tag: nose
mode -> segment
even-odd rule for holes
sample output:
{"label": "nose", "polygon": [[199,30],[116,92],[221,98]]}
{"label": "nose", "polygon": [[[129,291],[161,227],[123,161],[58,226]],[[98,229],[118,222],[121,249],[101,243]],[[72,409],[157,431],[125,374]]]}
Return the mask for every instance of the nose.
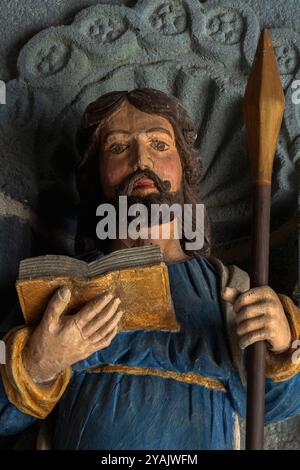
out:
{"label": "nose", "polygon": [[138,168],[142,170],[147,168],[149,169],[153,169],[154,165],[152,157],[147,147],[146,143],[139,139],[136,139],[134,146],[133,153],[133,163],[134,169],[138,169]]}

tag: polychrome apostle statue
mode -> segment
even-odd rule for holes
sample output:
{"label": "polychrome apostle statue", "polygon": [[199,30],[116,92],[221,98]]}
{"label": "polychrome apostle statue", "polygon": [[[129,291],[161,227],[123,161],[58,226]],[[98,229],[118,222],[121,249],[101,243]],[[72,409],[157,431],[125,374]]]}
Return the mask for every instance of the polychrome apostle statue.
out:
{"label": "polychrome apostle statue", "polygon": [[0,410],[0,430],[3,435],[17,434],[37,420],[47,420],[55,411],[51,445],[53,449],[108,449],[112,450],[147,449],[231,449],[239,447],[238,428],[239,417],[246,417],[246,389],[244,369],[244,349],[257,341],[265,340],[267,344],[267,362],[265,424],[273,423],[294,415],[300,411],[300,364],[293,360],[293,342],[300,338],[300,311],[287,296],[275,293],[269,286],[250,289],[248,274],[235,266],[226,266],[218,259],[211,256],[209,222],[205,222],[204,245],[198,250],[186,250],[185,240],[174,236],[175,219],[169,221],[171,236],[137,239],[126,237],[99,241],[96,236],[96,207],[103,202],[117,205],[119,196],[126,196],[128,204],[141,203],[150,208],[152,204],[198,204],[201,173],[200,157],[193,147],[196,136],[193,124],[186,111],[177,99],[151,88],[107,93],[86,107],[77,136],[77,143],[81,161],[78,171],[78,185],[81,201],[78,232],[80,241],[93,240],[92,248],[80,257],[90,262],[116,250],[148,244],[159,244],[167,267],[173,304],[180,331],[151,331],[143,330],[118,332],[118,325],[123,314],[122,303],[113,290],[101,294],[72,315],[64,314],[73,292],[67,287],[60,287],[50,300],[39,324],[35,326],[22,325],[7,332],[5,339],[7,347],[7,362],[1,367]]}

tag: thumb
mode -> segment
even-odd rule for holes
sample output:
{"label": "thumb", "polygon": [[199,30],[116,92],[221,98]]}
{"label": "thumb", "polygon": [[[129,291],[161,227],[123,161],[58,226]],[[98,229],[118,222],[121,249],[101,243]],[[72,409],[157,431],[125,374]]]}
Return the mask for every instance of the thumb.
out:
{"label": "thumb", "polygon": [[52,320],[59,320],[64,311],[68,304],[71,298],[71,290],[67,286],[63,286],[58,289],[51,298],[49,302],[45,311],[44,316]]}
{"label": "thumb", "polygon": [[223,300],[232,304],[234,304],[237,299],[240,295],[242,293],[237,288],[225,287],[221,292],[221,296]]}

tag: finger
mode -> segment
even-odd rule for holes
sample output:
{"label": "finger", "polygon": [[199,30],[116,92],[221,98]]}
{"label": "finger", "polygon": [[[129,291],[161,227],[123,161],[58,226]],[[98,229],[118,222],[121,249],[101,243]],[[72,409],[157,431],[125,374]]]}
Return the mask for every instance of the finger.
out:
{"label": "finger", "polygon": [[243,349],[258,341],[261,341],[266,340],[267,336],[267,332],[265,329],[261,329],[254,332],[249,333],[242,337],[239,342],[239,346]]}
{"label": "finger", "polygon": [[236,312],[236,323],[239,324],[247,320],[253,319],[261,316],[265,316],[269,313],[269,309],[266,307],[264,308],[261,303],[257,303],[246,307],[244,307],[238,312]]}
{"label": "finger", "polygon": [[97,342],[93,343],[93,346],[92,351],[94,352],[103,349],[107,347],[111,344],[112,340],[114,339],[118,332],[118,328],[116,326],[109,334]]}
{"label": "finger", "polygon": [[257,288],[253,288],[242,294],[239,297],[234,304],[234,309],[236,313],[240,311],[243,307],[250,305],[261,303],[267,301],[273,301],[274,299],[269,287],[259,287]]}
{"label": "finger", "polygon": [[221,296],[223,300],[232,304],[234,304],[234,303],[241,294],[241,291],[235,288],[227,287],[223,289],[221,293]]}
{"label": "finger", "polygon": [[104,327],[102,327],[95,332],[89,337],[89,341],[93,343],[97,342],[104,338],[105,337],[113,330],[118,327],[118,325],[123,315],[123,311],[120,310],[120,311],[116,313],[112,320],[107,323]]}
{"label": "finger", "polygon": [[114,297],[113,293],[109,292],[101,295],[100,297],[97,297],[92,300],[88,302],[78,311],[74,317],[78,325],[82,328],[84,327],[86,323],[93,319],[97,314],[109,304]]}
{"label": "finger", "polygon": [[89,338],[95,333],[99,331],[109,325],[115,322],[118,315],[121,310],[118,310],[120,303],[120,299],[115,299],[114,301],[110,302],[108,306],[105,307],[104,311],[103,311],[87,324],[82,329],[84,336]]}
{"label": "finger", "polygon": [[254,319],[246,320],[239,324],[236,331],[238,335],[239,336],[243,336],[249,333],[265,328],[265,324],[266,320],[264,316],[262,314],[261,316]]}
{"label": "finger", "polygon": [[52,320],[58,320],[65,310],[71,298],[71,290],[67,286],[63,286],[58,289],[51,298],[47,306],[45,311],[44,316]]}

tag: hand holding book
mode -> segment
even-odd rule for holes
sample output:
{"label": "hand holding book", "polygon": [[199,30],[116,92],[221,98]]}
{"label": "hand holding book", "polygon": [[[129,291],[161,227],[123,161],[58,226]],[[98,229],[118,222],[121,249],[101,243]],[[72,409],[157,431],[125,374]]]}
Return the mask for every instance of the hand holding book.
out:
{"label": "hand holding book", "polygon": [[57,290],[50,300],[41,321],[33,333],[23,354],[23,362],[29,374],[35,383],[45,383],[53,379],[61,372],[75,363],[108,346],[118,332],[118,325],[123,314],[120,308],[120,299],[115,296],[113,292],[108,291],[89,302],[74,315],[66,315],[65,312],[71,298],[71,292],[69,288],[63,287]]}
{"label": "hand holding book", "polygon": [[169,286],[168,270],[158,245],[119,250],[89,263],[64,256],[44,256],[25,260],[21,262],[17,284],[17,290],[24,317],[27,323],[37,325],[24,353],[24,364],[33,380],[40,383],[51,380],[61,371],[73,364],[87,357],[96,351],[108,346],[119,331],[146,330],[168,331],[175,332],[180,330],[175,314]]}

